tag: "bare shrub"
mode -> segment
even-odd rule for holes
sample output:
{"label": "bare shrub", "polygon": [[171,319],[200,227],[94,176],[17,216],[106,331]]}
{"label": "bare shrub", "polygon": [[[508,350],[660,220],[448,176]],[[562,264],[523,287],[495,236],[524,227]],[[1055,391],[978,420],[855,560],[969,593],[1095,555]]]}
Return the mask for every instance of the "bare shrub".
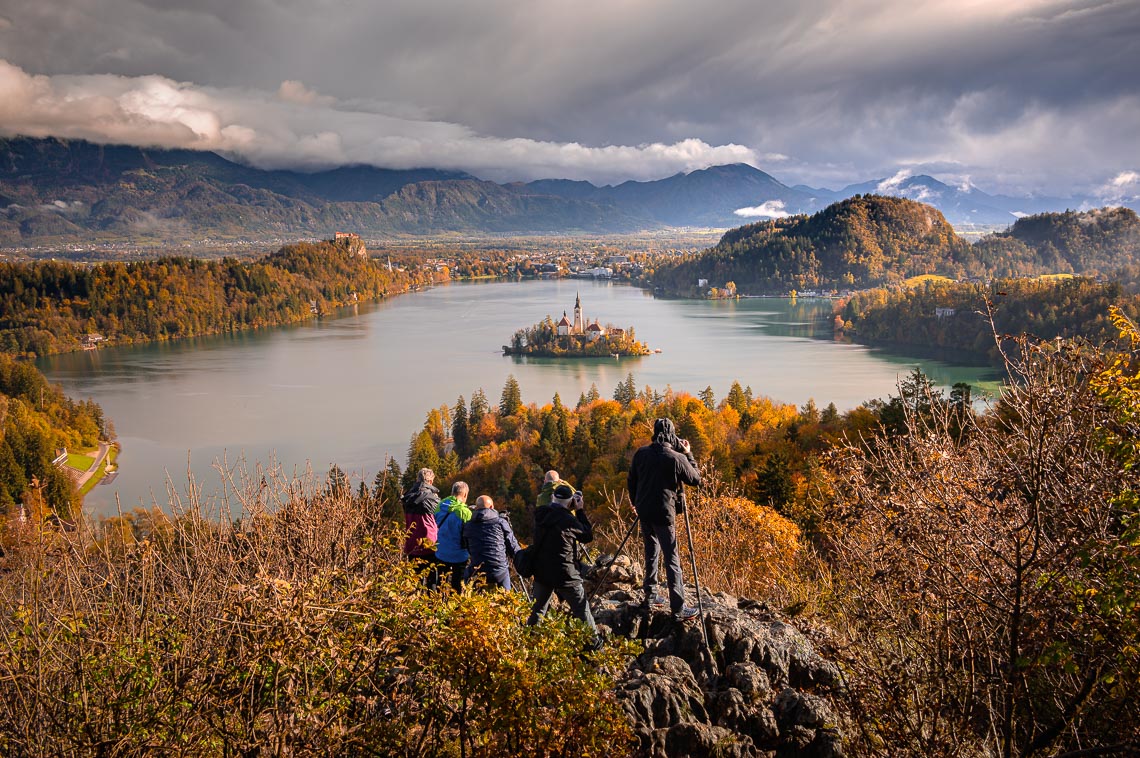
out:
{"label": "bare shrub", "polygon": [[612,646],[586,659],[579,654],[588,634],[578,625],[557,616],[536,628],[525,627],[526,603],[513,593],[433,593],[423,590],[398,551],[402,534],[372,510],[382,507],[374,498],[359,500],[308,481],[245,477],[217,508],[224,514],[237,505],[238,520],[209,513],[193,493],[186,504],[175,502],[174,515],[141,511],[71,534],[38,528],[5,556],[0,581],[0,754],[17,756],[178,754],[227,756],[593,754],[628,752],[629,728],[609,692],[624,649]]}
{"label": "bare shrub", "polygon": [[1101,352],[1066,342],[1039,344],[1022,341],[1018,359],[1009,361],[1011,381],[996,409],[979,417],[963,435],[949,409],[933,402],[926,418],[908,417],[908,433],[838,450],[831,461],[837,496],[826,525],[831,560],[842,583],[832,621],[845,637],[853,707],[864,751],[892,755],[1051,755],[1074,751],[1105,754],[1128,748],[1140,735],[1140,712],[1121,687],[1120,676],[1135,677],[1134,663],[1124,663],[1116,646],[1121,638],[1135,637],[1136,617],[1107,618],[1089,601],[1104,584],[1106,567],[1088,559],[1090,546],[1119,544],[1120,516],[1113,496],[1136,485],[1136,472],[1105,451],[1103,430],[1112,424],[1112,412],[1088,381],[1103,369]]}

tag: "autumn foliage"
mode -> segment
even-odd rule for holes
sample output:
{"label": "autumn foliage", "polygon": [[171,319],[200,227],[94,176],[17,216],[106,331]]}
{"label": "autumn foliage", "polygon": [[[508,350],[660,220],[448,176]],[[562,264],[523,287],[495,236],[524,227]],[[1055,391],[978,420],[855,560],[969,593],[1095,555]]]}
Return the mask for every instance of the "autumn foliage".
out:
{"label": "autumn foliage", "polygon": [[173,519],[155,511],[116,521],[115,528],[67,534],[48,527],[31,530],[21,546],[6,554],[0,579],[0,754],[28,756],[69,755],[321,756],[334,755],[622,755],[629,749],[629,727],[610,690],[627,651],[617,645],[584,657],[585,627],[556,614],[537,627],[524,627],[525,601],[512,593],[433,593],[421,590],[373,502],[310,489],[295,481],[243,488],[244,517],[236,522],[212,518],[193,502]]}

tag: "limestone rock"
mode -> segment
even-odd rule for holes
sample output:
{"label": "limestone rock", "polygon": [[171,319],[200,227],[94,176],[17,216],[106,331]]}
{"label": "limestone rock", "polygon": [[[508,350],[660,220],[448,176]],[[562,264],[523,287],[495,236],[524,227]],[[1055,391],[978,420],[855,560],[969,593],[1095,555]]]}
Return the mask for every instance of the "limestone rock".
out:
{"label": "limestone rock", "polygon": [[[803,758],[842,758],[842,735],[832,697],[843,689],[840,668],[819,654],[810,639],[761,602],[724,595],[702,595],[711,654],[706,649],[699,621],[676,622],[666,610],[646,608],[634,567],[620,555],[594,602],[596,621],[608,633],[643,640],[645,651],[632,663],[616,692],[639,738],[639,755],[661,758],[704,756]],[[603,571],[592,571],[594,581],[602,581],[605,558],[598,559]],[[696,605],[695,590],[687,588],[689,603]]]}

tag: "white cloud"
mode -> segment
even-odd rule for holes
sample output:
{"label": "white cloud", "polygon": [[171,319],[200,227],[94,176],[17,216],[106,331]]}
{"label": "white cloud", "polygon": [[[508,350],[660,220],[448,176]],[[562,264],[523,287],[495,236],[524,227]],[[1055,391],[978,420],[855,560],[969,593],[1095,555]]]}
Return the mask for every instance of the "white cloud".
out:
{"label": "white cloud", "polygon": [[354,162],[393,168],[433,167],[465,170],[495,180],[559,177],[597,181],[652,179],[720,164],[757,161],[754,150],[738,144],[712,145],[698,139],[684,139],[671,143],[595,146],[520,138],[502,138],[481,134],[461,124],[376,112],[384,108],[339,103],[295,81],[285,81],[275,93],[237,88],[209,88],[160,76],[126,77],[106,75],[62,76],[33,75],[0,59],[0,134],[78,138],[101,142],[211,150],[228,154],[262,167],[325,167]]}
{"label": "white cloud", "polygon": [[1129,170],[1121,172],[1113,179],[1111,183],[1114,187],[1121,188],[1127,187],[1135,184],[1140,183],[1140,172]]}
{"label": "white cloud", "polygon": [[788,217],[791,214],[785,210],[785,203],[780,200],[771,200],[765,202],[759,206],[739,208],[734,211],[735,214],[742,217],[775,219]]}
{"label": "white cloud", "polygon": [[883,194],[891,194],[897,192],[904,181],[912,176],[911,169],[901,169],[891,177],[880,182],[876,188],[877,192]]}
{"label": "white cloud", "polygon": [[1140,194],[1140,173],[1132,169],[1119,172],[1109,181],[1097,189],[1095,194],[1105,200],[1118,202],[1131,199]]}
{"label": "white cloud", "polygon": [[337,100],[330,96],[324,96],[306,86],[301,82],[293,80],[287,80],[282,82],[277,92],[277,96],[280,100],[300,105],[333,105]]}

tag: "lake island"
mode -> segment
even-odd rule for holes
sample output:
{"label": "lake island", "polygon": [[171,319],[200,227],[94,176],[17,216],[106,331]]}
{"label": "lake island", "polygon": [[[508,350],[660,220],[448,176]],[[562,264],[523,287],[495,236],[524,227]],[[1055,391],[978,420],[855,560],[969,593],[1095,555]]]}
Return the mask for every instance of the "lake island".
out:
{"label": "lake island", "polygon": [[561,319],[556,322],[549,315],[533,326],[515,331],[510,344],[502,346],[504,354],[549,357],[598,357],[643,356],[653,352],[643,343],[637,340],[633,326],[620,328],[607,323],[604,327],[597,318],[590,322],[585,316],[581,304],[580,294],[576,293],[572,321],[564,310]]}

